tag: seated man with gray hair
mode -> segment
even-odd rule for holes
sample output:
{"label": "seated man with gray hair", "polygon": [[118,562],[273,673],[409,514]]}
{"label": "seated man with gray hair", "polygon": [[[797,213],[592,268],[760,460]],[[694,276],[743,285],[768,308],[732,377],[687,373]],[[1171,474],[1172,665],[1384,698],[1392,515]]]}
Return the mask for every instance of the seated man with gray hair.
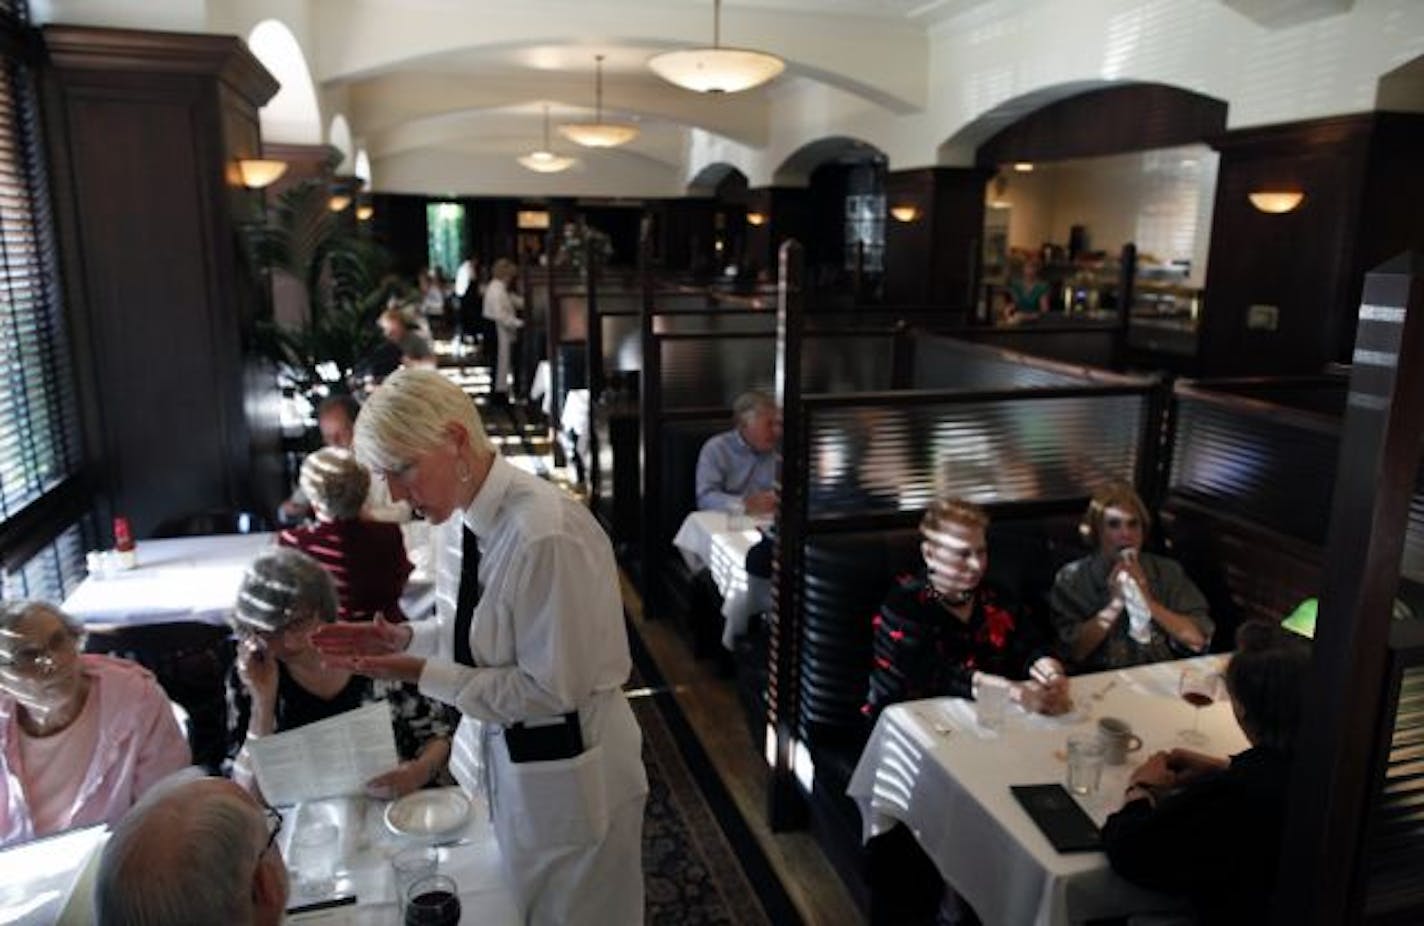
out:
{"label": "seated man with gray hair", "polygon": [[748,515],[762,515],[772,513],[776,503],[774,488],[776,473],[775,451],[781,436],[781,414],[774,399],[764,392],[753,390],[741,394],[734,403],[734,428],[709,439],[701,449],[696,468],[696,501],[698,509],[730,511],[740,504]]}
{"label": "seated man with gray hair", "polygon": [[149,926],[189,926],[200,923],[263,926],[282,922],[288,895],[287,870],[276,838],[283,818],[231,781],[219,778],[190,778],[177,775],[158,785],[140,800],[116,826],[101,855],[94,889],[95,921],[103,926],[134,924]]}

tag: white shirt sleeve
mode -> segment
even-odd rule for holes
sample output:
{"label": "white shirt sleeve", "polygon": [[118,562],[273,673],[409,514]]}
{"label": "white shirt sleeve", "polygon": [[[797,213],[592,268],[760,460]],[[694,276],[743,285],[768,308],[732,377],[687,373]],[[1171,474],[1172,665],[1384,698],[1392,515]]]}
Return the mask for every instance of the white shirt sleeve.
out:
{"label": "white shirt sleeve", "polygon": [[472,668],[441,660],[428,660],[419,682],[421,692],[458,708],[464,715],[504,724],[572,711],[595,690],[594,679],[603,665],[603,649],[610,644],[593,621],[581,620],[589,590],[608,579],[597,574],[597,562],[569,535],[552,535],[531,542],[518,557],[510,599],[496,603],[502,617],[510,621],[514,633],[516,665]]}

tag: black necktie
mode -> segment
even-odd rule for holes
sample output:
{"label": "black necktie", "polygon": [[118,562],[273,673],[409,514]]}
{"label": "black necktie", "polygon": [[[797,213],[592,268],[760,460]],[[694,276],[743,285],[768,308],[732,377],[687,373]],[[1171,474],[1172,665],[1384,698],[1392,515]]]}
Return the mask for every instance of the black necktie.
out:
{"label": "black necktie", "polygon": [[461,568],[454,623],[454,657],[457,663],[470,667],[475,667],[470,641],[470,630],[474,611],[482,594],[482,588],[479,582],[478,572],[481,556],[476,535],[465,525],[463,531]]}

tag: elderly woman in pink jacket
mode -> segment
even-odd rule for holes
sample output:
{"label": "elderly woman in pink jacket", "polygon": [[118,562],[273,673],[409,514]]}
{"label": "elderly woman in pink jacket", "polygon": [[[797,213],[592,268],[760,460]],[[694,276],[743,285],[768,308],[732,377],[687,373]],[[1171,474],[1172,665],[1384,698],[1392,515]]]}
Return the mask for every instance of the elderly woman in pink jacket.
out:
{"label": "elderly woman in pink jacket", "polygon": [[165,694],[148,671],[133,663],[104,656],[80,654],[81,627],[50,604],[33,601],[0,602],[0,846],[79,826],[116,822],[154,782],[191,763],[190,751]]}

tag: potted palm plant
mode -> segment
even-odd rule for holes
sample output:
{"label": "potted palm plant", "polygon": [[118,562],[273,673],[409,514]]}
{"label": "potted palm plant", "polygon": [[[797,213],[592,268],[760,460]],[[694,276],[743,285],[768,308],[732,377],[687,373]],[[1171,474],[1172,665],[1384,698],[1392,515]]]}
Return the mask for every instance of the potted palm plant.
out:
{"label": "potted palm plant", "polygon": [[267,221],[253,229],[248,240],[255,266],[267,275],[282,308],[279,313],[269,301],[254,319],[252,347],[275,364],[281,387],[315,405],[326,395],[346,391],[353,368],[379,343],[380,335],[374,322],[392,293],[404,293],[401,285],[386,273],[391,261],[383,248],[358,234],[329,209],[326,185],[314,180],[298,184],[280,193],[269,211]]}

